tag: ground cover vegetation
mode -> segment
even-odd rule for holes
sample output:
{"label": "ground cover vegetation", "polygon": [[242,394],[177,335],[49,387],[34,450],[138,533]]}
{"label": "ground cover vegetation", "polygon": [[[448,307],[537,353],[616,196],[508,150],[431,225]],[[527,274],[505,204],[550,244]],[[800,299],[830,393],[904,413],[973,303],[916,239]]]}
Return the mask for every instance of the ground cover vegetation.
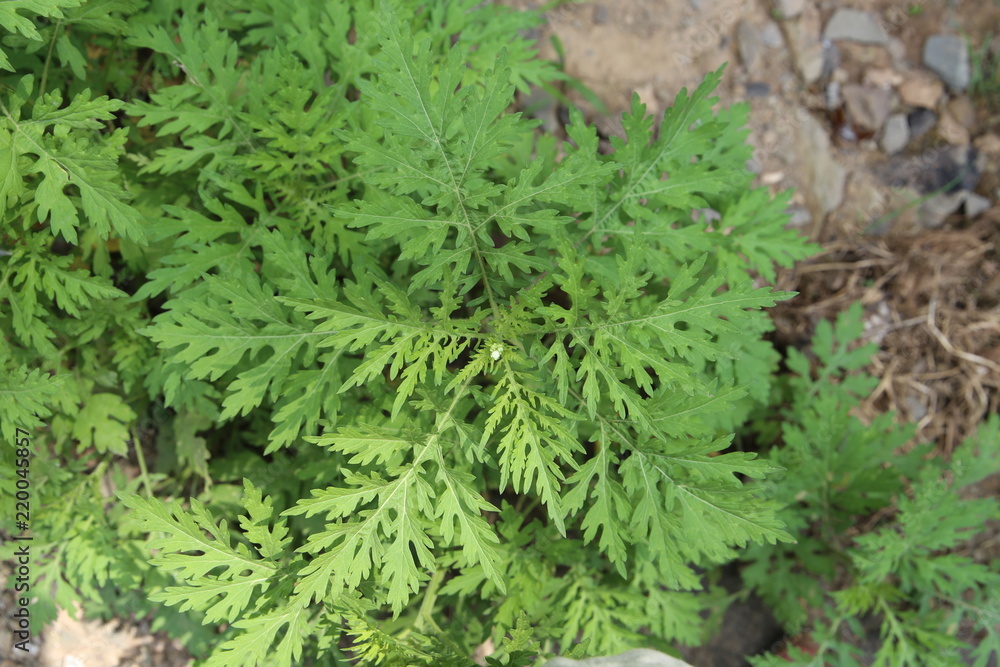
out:
{"label": "ground cover vegetation", "polygon": [[[946,551],[998,510],[995,502],[963,500],[956,490],[997,469],[998,423],[992,420],[945,466],[916,451],[895,456],[911,435],[887,418],[865,426],[848,412],[872,381],[856,373],[872,350],[855,347],[861,313],[818,331],[811,361],[794,349],[783,360],[765,336],[773,327],[765,309],[794,295],[772,289],[775,271],[817,250],[785,225],[787,198],[752,186],[743,106],[716,108],[714,71],[655,122],[636,98],[609,153],[576,110],[561,142],[512,110],[516,94],[566,78],[521,36],[539,17],[469,1],[200,3],[184,0],[42,0],[0,5],[0,331],[3,533],[16,536],[16,480],[31,484],[33,630],[78,601],[93,616],[150,617],[206,665],[305,664],[468,665],[475,649],[492,641],[491,665],[530,665],[558,654],[591,655],[701,641],[707,633],[705,573],[736,558],[747,559],[746,581],[772,602],[791,633],[811,624],[823,630],[820,656],[796,655],[801,664],[860,664],[837,630],[865,612],[879,614],[885,630],[879,665],[927,664],[928,655],[958,660],[957,623],[995,631],[995,571]],[[732,447],[735,434],[753,434],[767,457]],[[850,538],[844,531],[877,512],[876,529]],[[998,646],[994,633],[975,650],[980,666]]]}

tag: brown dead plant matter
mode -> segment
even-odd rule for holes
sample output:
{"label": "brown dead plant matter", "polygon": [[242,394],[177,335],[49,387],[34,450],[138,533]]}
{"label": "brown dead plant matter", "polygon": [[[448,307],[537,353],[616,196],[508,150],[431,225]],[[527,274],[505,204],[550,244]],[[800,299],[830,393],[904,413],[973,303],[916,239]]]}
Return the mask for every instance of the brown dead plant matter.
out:
{"label": "brown dead plant matter", "polygon": [[916,234],[863,237],[833,243],[820,255],[779,277],[779,288],[800,291],[798,297],[775,308],[777,342],[795,346],[809,340],[819,319],[831,319],[858,299],[865,305],[866,340],[878,341],[880,348],[868,372],[880,378],[880,383],[862,407],[862,419],[890,409],[918,424],[918,439],[937,442],[944,453],[949,453],[966,437],[973,433],[984,416],[1000,408],[1000,275],[996,246],[1000,236],[1000,209],[995,208],[968,228],[925,231]]}

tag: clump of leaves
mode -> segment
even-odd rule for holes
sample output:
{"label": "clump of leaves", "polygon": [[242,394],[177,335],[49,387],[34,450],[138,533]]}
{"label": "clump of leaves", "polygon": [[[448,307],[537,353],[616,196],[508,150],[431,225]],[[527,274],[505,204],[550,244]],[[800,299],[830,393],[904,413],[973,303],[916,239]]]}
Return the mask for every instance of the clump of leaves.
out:
{"label": "clump of leaves", "polygon": [[[210,626],[208,633],[167,621],[214,665],[286,665],[339,660],[383,664],[467,665],[474,648],[493,638],[494,664],[521,665],[585,640],[594,654],[698,639],[700,567],[726,561],[750,543],[792,542],[772,503],[741,480],[764,478],[778,469],[748,453],[726,452],[742,414],[767,398],[777,355],[761,337],[771,326],[762,309],[792,295],[752,284],[813,250],[785,227],[787,198],[751,188],[743,106],[713,111],[721,70],[677,97],[657,128],[636,97],[622,121],[626,136],[602,156],[596,133],[574,110],[563,145],[509,109],[516,89],[558,77],[515,36],[530,17],[473,1],[285,4],[261,0],[244,11],[197,11],[179,0],[113,8],[130,14],[128,34],[107,57],[141,64],[137,95],[122,102],[80,92],[65,109],[53,94],[37,98],[31,122],[9,110],[0,139],[19,171],[3,184],[5,267],[0,292],[13,314],[1,323],[13,352],[5,359],[5,429],[52,414],[51,451],[73,461],[70,472],[53,466],[34,528],[46,564],[38,581],[55,585],[60,606],[80,595],[120,614],[119,596],[145,614],[155,602]],[[26,108],[34,87],[27,73],[4,109]],[[134,479],[110,470],[110,455],[129,455],[141,473]],[[140,553],[145,534],[152,534],[153,568]]]}
{"label": "clump of leaves", "polygon": [[[791,635],[810,628],[817,646],[814,655],[795,648],[790,654],[797,664],[857,665],[864,658],[849,637],[863,637],[862,618],[873,617],[880,626],[881,643],[871,664],[891,666],[964,663],[963,654],[982,667],[1000,654],[995,592],[1000,586],[999,571],[954,551],[989,520],[1000,518],[1000,503],[994,498],[966,498],[960,491],[1000,469],[1000,419],[991,418],[946,461],[928,457],[930,446],[919,446],[902,455],[898,450],[914,436],[913,426],[899,427],[887,413],[867,425],[849,413],[878,382],[876,378],[851,372],[867,366],[876,344],[855,345],[863,330],[860,303],[839,316],[836,325],[820,322],[812,345],[817,369],[799,350],[789,350],[788,365],[793,374],[783,395],[789,400],[781,415],[782,446],[771,449],[767,456],[790,472],[772,476],[766,483],[770,496],[786,508],[779,514],[799,540],[794,548],[750,548],[743,578],[764,597]],[[786,658],[774,655],[753,660],[758,665],[787,665]],[[959,628],[970,637],[980,635],[974,648],[955,637]]]}

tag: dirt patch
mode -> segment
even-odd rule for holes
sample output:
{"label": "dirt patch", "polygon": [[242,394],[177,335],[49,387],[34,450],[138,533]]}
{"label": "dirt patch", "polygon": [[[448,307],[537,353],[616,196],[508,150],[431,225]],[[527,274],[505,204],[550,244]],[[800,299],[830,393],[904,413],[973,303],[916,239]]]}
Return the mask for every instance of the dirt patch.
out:
{"label": "dirt patch", "polygon": [[782,342],[794,345],[808,339],[819,319],[830,319],[858,299],[866,306],[866,337],[879,343],[880,349],[869,371],[881,379],[879,385],[863,406],[869,416],[892,409],[903,419],[917,423],[920,439],[938,442],[944,454],[950,453],[964,438],[973,433],[984,416],[1000,409],[1000,306],[1000,277],[996,257],[999,216],[996,208],[969,227],[830,242],[820,256],[781,276],[781,288],[792,286],[801,293],[793,304],[781,304],[773,310]]}

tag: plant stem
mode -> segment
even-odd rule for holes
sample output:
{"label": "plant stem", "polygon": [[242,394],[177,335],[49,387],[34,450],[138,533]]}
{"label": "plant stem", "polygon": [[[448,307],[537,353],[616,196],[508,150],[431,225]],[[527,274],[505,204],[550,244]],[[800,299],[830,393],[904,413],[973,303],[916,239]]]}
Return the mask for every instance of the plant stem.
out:
{"label": "plant stem", "polygon": [[148,471],[143,452],[141,443],[136,432],[133,429],[132,435],[143,484],[148,497],[152,498],[153,494],[149,478]]}
{"label": "plant stem", "polygon": [[457,656],[468,656],[469,652],[460,646],[437,624],[432,615],[437,597],[438,590],[443,582],[447,570],[443,568],[436,570],[429,583],[414,624],[415,628],[420,632],[427,625],[454,651]]}
{"label": "plant stem", "polygon": [[43,72],[38,93],[39,96],[43,95],[46,91],[47,80],[53,52],[54,46],[56,40],[62,23],[62,19],[58,19],[53,26],[53,34],[49,46],[43,70]]}

